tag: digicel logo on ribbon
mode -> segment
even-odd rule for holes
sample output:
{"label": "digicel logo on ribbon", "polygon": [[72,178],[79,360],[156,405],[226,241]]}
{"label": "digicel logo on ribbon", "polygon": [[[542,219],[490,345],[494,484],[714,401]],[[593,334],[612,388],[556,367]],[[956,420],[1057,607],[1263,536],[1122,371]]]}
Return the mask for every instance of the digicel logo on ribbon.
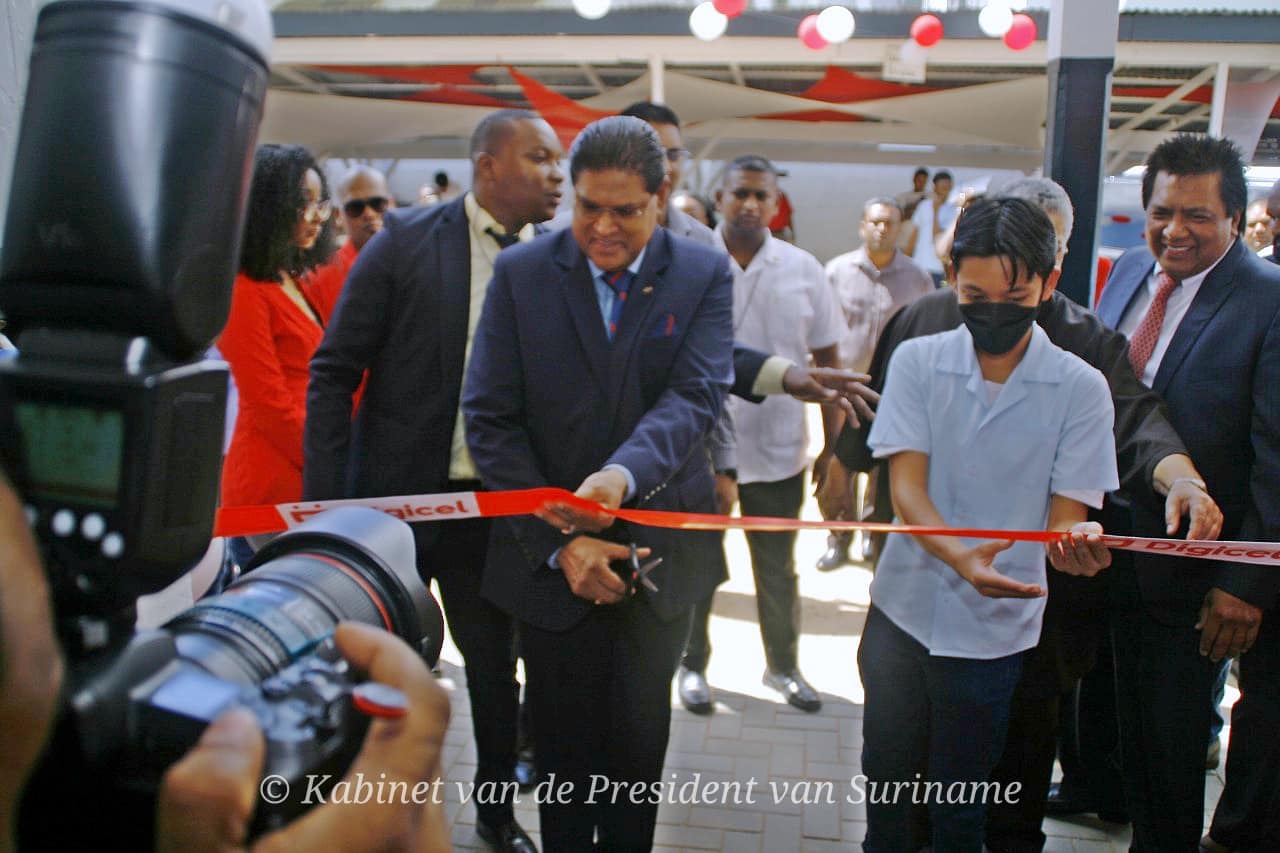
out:
{"label": "digicel logo on ribbon", "polygon": [[[1054,532],[912,526],[869,522],[821,521],[765,517],[734,517],[711,514],[629,509],[606,509],[561,488],[541,488],[515,491],[470,492],[323,501],[256,506],[224,507],[218,511],[213,535],[226,537],[273,533],[289,529],[326,510],[347,506],[360,506],[379,510],[411,523],[483,517],[490,518],[527,515],[549,503],[560,503],[607,514],[639,525],[672,529],[776,531],[808,530],[877,532],[1020,541],[1051,542],[1064,538],[1064,534]],[[1104,535],[1102,544],[1113,549],[1212,560],[1263,565],[1280,565],[1280,543],[1161,539]]]}

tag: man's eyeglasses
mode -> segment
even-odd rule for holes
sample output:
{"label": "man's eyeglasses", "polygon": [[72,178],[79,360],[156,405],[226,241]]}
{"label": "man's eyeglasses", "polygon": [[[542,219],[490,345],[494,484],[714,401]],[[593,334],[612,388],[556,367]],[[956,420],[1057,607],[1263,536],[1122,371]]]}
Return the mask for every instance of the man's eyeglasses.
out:
{"label": "man's eyeglasses", "polygon": [[313,222],[322,223],[328,220],[333,210],[331,199],[324,198],[317,201],[309,202],[302,210],[302,218]]}
{"label": "man's eyeglasses", "polygon": [[389,198],[378,196],[372,197],[350,199],[343,204],[343,210],[347,217],[354,218],[361,216],[367,206],[377,214],[381,214],[386,211],[390,203]]}
{"label": "man's eyeglasses", "polygon": [[638,220],[648,211],[648,201],[642,204],[613,207],[602,206],[578,197],[575,201],[576,209],[575,216],[584,221],[593,222],[599,219],[606,213],[610,214],[614,220],[625,225]]}
{"label": "man's eyeglasses", "polygon": [[668,160],[673,163],[682,161],[688,159],[692,156],[690,150],[683,148],[669,148],[664,151]]}

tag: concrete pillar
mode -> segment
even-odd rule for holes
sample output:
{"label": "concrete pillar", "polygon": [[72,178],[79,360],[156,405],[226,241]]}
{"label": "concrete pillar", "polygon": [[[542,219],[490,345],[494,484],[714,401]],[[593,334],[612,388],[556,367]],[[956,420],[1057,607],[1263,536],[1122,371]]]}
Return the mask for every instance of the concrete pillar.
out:
{"label": "concrete pillar", "polygon": [[1098,223],[1110,108],[1111,76],[1114,64],[1119,20],[1118,0],[1053,0],[1050,14],[1048,42],[1048,102],[1043,173],[1065,187],[1074,204],[1075,224],[1058,289],[1082,305],[1091,306],[1096,263]]}

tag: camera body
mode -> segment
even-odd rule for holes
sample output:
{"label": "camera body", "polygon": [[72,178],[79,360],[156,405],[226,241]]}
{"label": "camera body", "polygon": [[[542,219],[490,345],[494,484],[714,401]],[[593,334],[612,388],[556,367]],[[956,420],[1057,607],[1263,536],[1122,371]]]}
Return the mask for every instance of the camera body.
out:
{"label": "camera body", "polygon": [[236,705],[252,711],[268,742],[265,776],[283,776],[294,794],[278,803],[258,801],[254,831],[280,826],[303,810],[308,774],[341,776],[361,747],[370,716],[395,712],[396,699],[341,661],[331,638],[340,620],[360,621],[397,634],[434,664],[443,638],[443,617],[417,574],[413,536],[407,525],[378,511],[349,507],[318,515],[267,543],[227,590],[198,602],[159,629],[135,634],[136,598],[165,588],[188,572],[208,547],[218,495],[227,386],[227,366],[200,358],[227,320],[266,82],[271,20],[261,0],[57,0],[39,13],[0,264],[0,304],[17,333],[18,356],[0,363],[0,389],[10,397],[20,443],[18,481],[46,566],[67,667],[63,708],[50,746],[30,782],[18,822],[22,846],[43,849],[96,848],[105,837],[124,849],[151,847],[155,790],[166,768],[191,748],[210,721]]}

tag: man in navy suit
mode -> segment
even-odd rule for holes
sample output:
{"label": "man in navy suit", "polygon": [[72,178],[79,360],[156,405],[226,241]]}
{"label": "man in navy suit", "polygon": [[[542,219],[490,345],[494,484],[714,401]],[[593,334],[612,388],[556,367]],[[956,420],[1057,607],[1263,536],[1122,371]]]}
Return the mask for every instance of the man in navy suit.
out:
{"label": "man in navy suit", "polygon": [[[575,141],[569,163],[576,196],[572,227],[512,249],[497,262],[476,335],[463,398],[469,448],[485,486],[496,490],[558,485],[607,506],[710,512],[714,507],[712,476],[702,447],[733,378],[732,279],[725,256],[657,227],[668,193],[663,148],[654,130],[637,118],[617,116],[588,125]],[[553,505],[538,516],[494,522],[482,593],[519,620],[541,772],[573,786],[564,797],[540,802],[542,840],[546,851],[649,850],[658,806],[652,792],[661,775],[670,722],[670,684],[685,637],[693,602],[707,596],[723,576],[716,533],[635,528]],[[627,558],[631,541],[665,561],[649,574],[655,588],[630,588],[609,564]]]}
{"label": "man in navy suit", "polygon": [[[504,247],[534,238],[534,224],[552,216],[560,199],[562,147],[548,124],[532,112],[507,110],[488,115],[472,136],[473,191],[450,203],[387,212],[383,228],[359,253],[311,367],[304,446],[304,494],[310,500],[477,490],[480,483],[464,442],[459,403],[468,347],[497,255]],[[478,756],[475,783],[489,789],[514,778],[519,687],[514,679],[513,624],[509,616],[480,597],[480,580],[489,534],[488,520],[470,519],[442,524],[414,524],[420,574],[437,580],[450,631],[464,658]],[[477,834],[499,850],[534,851],[534,845],[515,820],[510,800],[477,796]],[[352,394],[367,371],[364,398],[352,422]]]}
{"label": "man in navy suit", "polygon": [[[1148,158],[1143,183],[1147,246],[1130,250],[1116,262],[1096,312],[1102,320],[1129,337],[1130,360],[1137,375],[1167,401],[1171,421],[1197,466],[1224,515],[1221,539],[1280,541],[1280,271],[1257,258],[1239,238],[1247,197],[1240,152],[1227,140],[1183,134],[1162,142]],[[1240,654],[1242,699],[1235,705],[1225,788],[1210,835],[1228,849],[1277,849],[1276,814],[1280,762],[1280,631],[1275,612],[1280,580],[1277,568],[1136,554],[1131,570],[1120,564],[1113,579],[1113,634],[1126,796],[1134,825],[1134,851],[1196,851],[1202,824],[1205,740],[1210,718],[1209,697],[1219,660]],[[1163,536],[1163,507],[1132,494],[1134,533]]]}

